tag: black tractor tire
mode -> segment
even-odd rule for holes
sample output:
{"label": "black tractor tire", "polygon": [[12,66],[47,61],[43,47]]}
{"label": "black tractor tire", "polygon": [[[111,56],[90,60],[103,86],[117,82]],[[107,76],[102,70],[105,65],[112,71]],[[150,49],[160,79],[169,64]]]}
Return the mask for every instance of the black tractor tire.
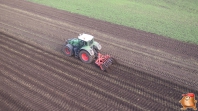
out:
{"label": "black tractor tire", "polygon": [[73,46],[69,44],[65,45],[67,46],[64,46],[62,50],[63,52],[66,56],[72,56],[73,54]]}
{"label": "black tractor tire", "polygon": [[83,50],[81,50],[79,54],[79,56],[80,60],[84,63],[89,63],[93,62],[95,56],[91,56],[87,51]]}

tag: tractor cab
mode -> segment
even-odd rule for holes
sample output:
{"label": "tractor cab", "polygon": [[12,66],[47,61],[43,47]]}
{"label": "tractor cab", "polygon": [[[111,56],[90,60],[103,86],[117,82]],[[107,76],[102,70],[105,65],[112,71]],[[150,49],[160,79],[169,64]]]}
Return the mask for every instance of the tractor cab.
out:
{"label": "tractor cab", "polygon": [[93,44],[93,38],[95,38],[91,35],[87,34],[81,34],[78,36],[78,40],[79,38],[83,43],[85,46],[92,46]]}

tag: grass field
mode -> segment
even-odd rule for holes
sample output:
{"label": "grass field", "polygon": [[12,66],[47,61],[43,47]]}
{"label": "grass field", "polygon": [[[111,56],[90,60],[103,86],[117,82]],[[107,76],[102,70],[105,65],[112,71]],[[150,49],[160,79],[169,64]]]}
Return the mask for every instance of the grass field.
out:
{"label": "grass field", "polygon": [[198,44],[198,9],[197,4],[198,6],[198,0],[28,0],[30,1],[49,6],[57,8],[57,9],[66,10],[73,13],[76,13],[94,18],[110,22],[126,26],[154,33],[172,38],[183,41]]}

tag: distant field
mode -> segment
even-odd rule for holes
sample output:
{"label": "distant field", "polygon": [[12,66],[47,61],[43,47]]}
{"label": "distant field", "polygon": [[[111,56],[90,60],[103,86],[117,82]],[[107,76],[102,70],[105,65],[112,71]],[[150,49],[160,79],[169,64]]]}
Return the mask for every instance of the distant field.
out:
{"label": "distant field", "polygon": [[65,10],[74,13],[76,13],[94,18],[126,26],[162,35],[179,40],[192,43],[198,44],[198,0],[28,0],[30,1],[49,6],[54,7],[58,9]]}

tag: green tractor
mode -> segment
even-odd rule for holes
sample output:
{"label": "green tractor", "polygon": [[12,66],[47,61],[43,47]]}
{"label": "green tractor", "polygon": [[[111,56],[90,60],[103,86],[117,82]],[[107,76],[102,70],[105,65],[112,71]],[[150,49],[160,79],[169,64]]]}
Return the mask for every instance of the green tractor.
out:
{"label": "green tractor", "polygon": [[68,39],[65,44],[62,50],[65,55],[68,56],[73,56],[73,54],[76,58],[80,58],[80,60],[84,63],[90,63],[94,61],[96,59],[95,63],[102,69],[100,70],[105,70],[112,64],[113,60],[113,58],[108,55],[103,55],[99,53],[99,50],[101,50],[101,46],[98,42],[94,41],[94,37],[92,35],[86,34],[81,34],[77,37],[79,38]]}

